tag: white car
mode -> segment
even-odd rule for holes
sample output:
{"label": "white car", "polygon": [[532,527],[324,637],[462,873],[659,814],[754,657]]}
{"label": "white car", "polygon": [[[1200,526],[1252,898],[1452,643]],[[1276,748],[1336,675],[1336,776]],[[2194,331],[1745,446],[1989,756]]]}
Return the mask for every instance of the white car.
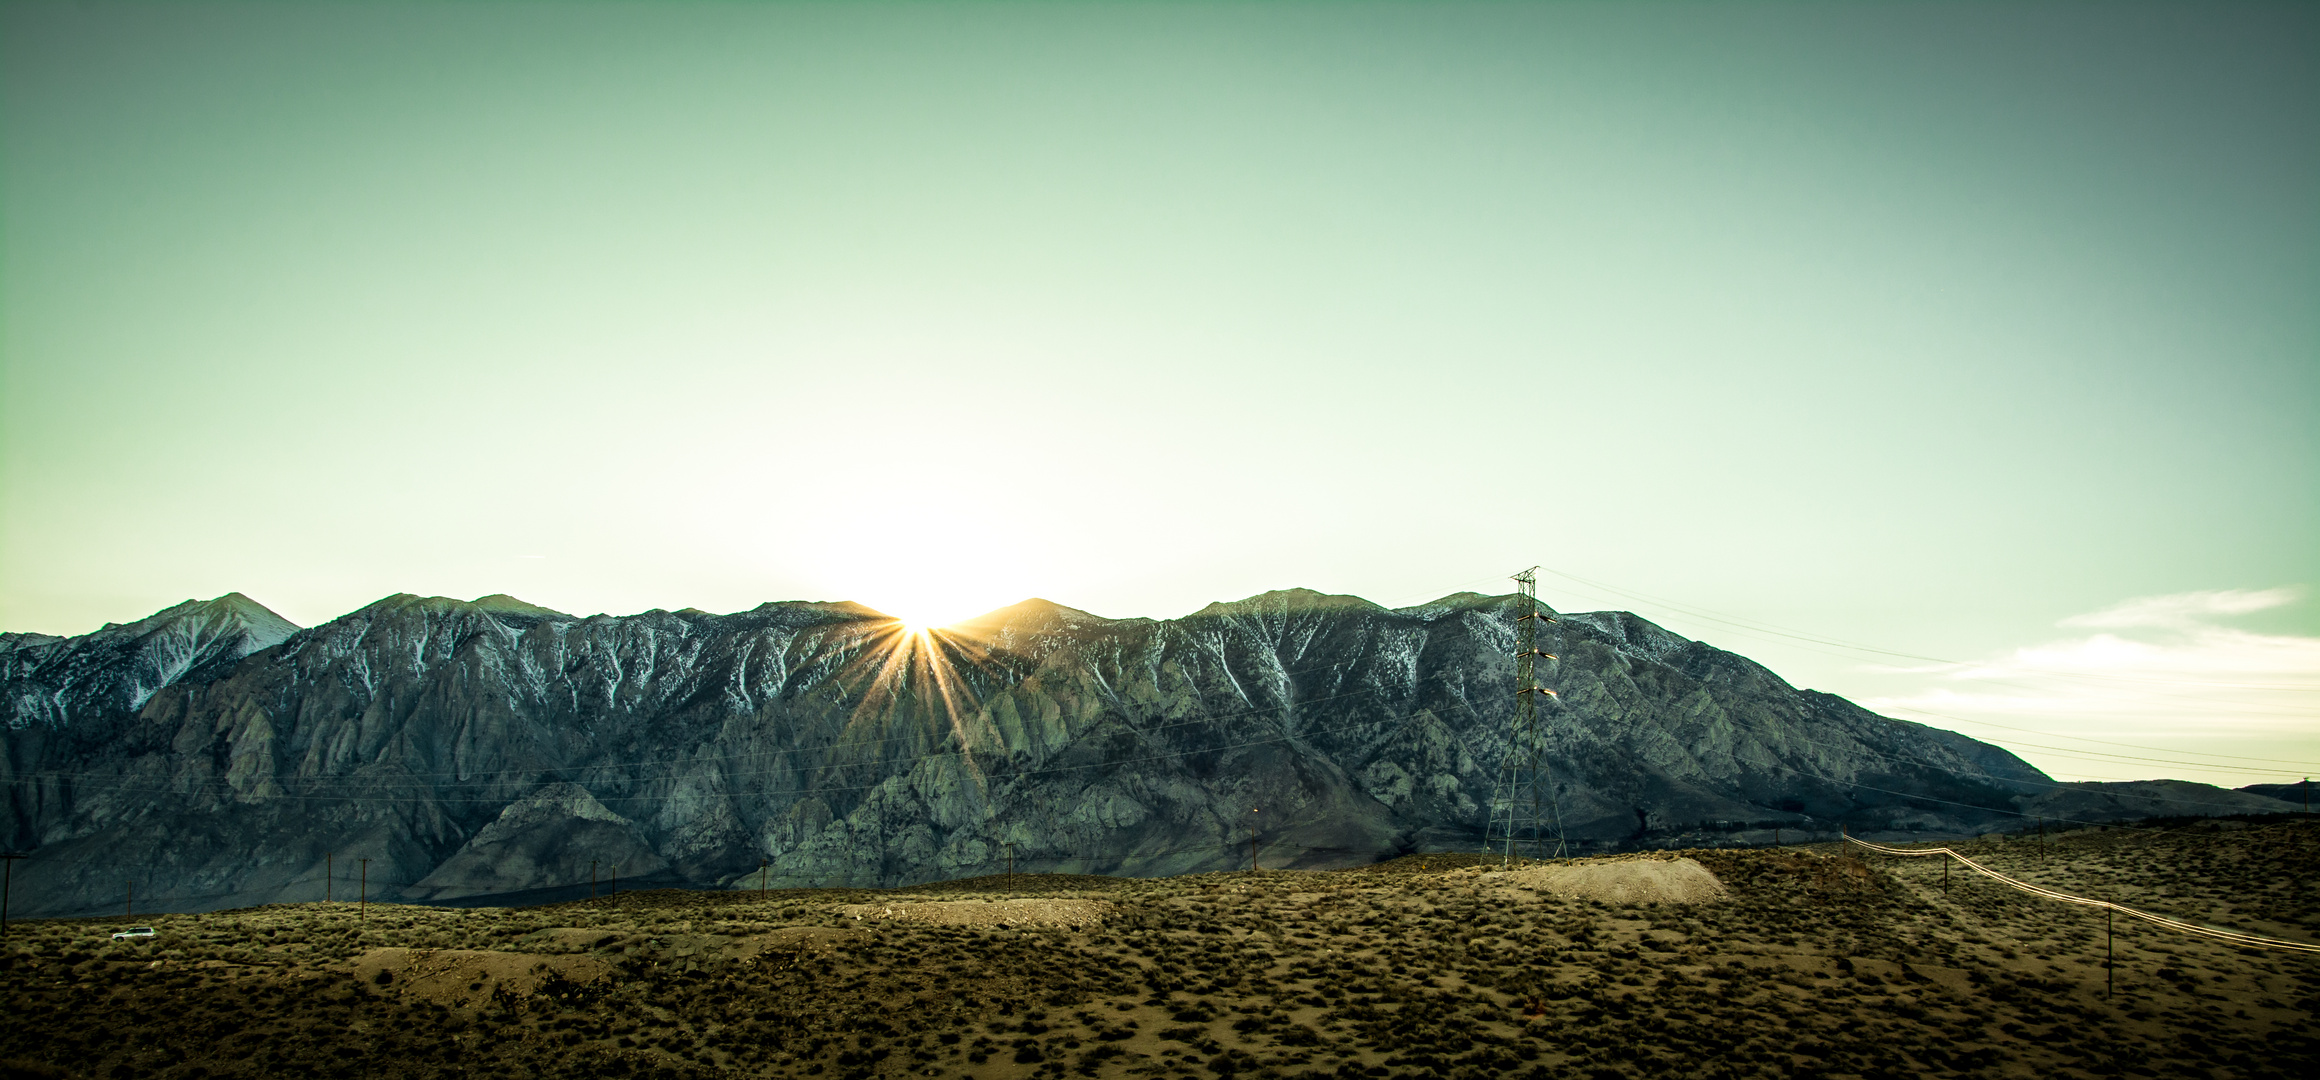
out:
{"label": "white car", "polygon": [[148,938],[156,936],[156,930],[149,926],[139,926],[112,933],[112,939],[118,941],[139,938]]}

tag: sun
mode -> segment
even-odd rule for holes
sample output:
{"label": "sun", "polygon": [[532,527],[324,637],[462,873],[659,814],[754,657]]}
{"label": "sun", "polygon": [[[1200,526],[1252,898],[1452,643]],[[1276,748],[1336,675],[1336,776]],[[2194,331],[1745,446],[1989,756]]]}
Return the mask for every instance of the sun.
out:
{"label": "sun", "polygon": [[922,637],[947,631],[976,617],[982,609],[956,604],[946,605],[921,601],[916,603],[891,607],[873,604],[873,610],[895,621],[903,633],[913,637]]}
{"label": "sun", "polygon": [[838,582],[831,589],[881,616],[895,620],[913,636],[948,636],[971,630],[977,618],[1022,598],[1005,596],[1002,590],[1017,587],[1010,581],[991,581],[970,568],[957,573],[919,575],[906,580],[891,579],[871,584],[882,587],[858,588],[852,583]]}
{"label": "sun", "polygon": [[913,638],[925,638],[945,629],[960,620],[929,612],[915,611],[908,613],[882,612],[895,621],[901,634]]}

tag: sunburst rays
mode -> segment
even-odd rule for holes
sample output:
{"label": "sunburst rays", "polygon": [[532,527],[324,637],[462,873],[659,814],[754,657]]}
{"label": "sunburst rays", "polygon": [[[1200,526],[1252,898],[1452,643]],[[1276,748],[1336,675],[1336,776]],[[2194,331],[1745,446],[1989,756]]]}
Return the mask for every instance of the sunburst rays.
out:
{"label": "sunburst rays", "polygon": [[955,745],[961,764],[980,792],[987,788],[986,779],[975,758],[981,701],[971,675],[990,667],[991,653],[977,633],[957,628],[916,627],[898,619],[872,625],[861,648],[835,678],[843,688],[859,688],[859,697],[844,727],[855,747],[875,747],[920,733],[896,728],[919,721],[917,705],[924,707],[924,716]]}

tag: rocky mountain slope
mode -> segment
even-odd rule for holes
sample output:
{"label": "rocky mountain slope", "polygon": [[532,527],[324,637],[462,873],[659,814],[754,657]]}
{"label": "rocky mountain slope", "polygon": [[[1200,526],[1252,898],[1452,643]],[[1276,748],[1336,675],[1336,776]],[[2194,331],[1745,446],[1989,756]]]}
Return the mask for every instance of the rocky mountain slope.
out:
{"label": "rocky mountain slope", "polygon": [[69,639],[37,634],[0,633],[0,686],[10,730],[39,726],[101,736],[92,726],[131,715],[157,691],[190,676],[202,682],[244,657],[288,639],[299,627],[238,592],[209,601],[185,601],[132,624],[110,624],[94,633]]}
{"label": "rocky mountain slope", "polygon": [[[1403,610],[1295,589],[1216,605],[1179,620],[1109,620],[1035,599],[925,638],[858,604],[774,603],[726,616],[691,610],[581,619],[497,595],[472,602],[398,595],[303,631],[237,594],[68,640],[14,634],[0,642],[0,697],[9,710],[0,760],[0,840],[36,857],[18,867],[16,911],[68,912],[134,901],[186,910],[354,893],[434,901],[580,885],[596,874],[630,883],[897,884],[1017,869],[1116,874],[1176,873],[1247,865],[1252,830],[1265,866],[1348,866],[1407,851],[1478,849],[1512,717],[1514,598],[1461,594]],[[1949,732],[1873,715],[1836,696],[1797,689],[1745,658],[1679,637],[1627,612],[1564,615],[1542,637],[1559,703],[1545,711],[1565,833],[1579,851],[1827,836],[2010,829],[2023,799],[2067,817],[2057,784],[2004,750]]]}

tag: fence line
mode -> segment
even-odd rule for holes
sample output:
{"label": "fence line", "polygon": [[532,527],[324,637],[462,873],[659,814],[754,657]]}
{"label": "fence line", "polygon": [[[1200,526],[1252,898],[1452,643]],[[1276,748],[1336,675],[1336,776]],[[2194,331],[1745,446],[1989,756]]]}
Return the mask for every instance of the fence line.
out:
{"label": "fence line", "polygon": [[1973,871],[2015,889],[2053,901],[2103,909],[2147,922],[2172,931],[2221,941],[2236,946],[2320,955],[2320,945],[2311,944],[2204,926],[2098,899],[2074,895],[2025,882],[1996,871],[1949,847],[1902,849],[1876,844],[1847,835],[1843,838],[1851,843],[1882,854],[1907,857],[1948,856]]}

